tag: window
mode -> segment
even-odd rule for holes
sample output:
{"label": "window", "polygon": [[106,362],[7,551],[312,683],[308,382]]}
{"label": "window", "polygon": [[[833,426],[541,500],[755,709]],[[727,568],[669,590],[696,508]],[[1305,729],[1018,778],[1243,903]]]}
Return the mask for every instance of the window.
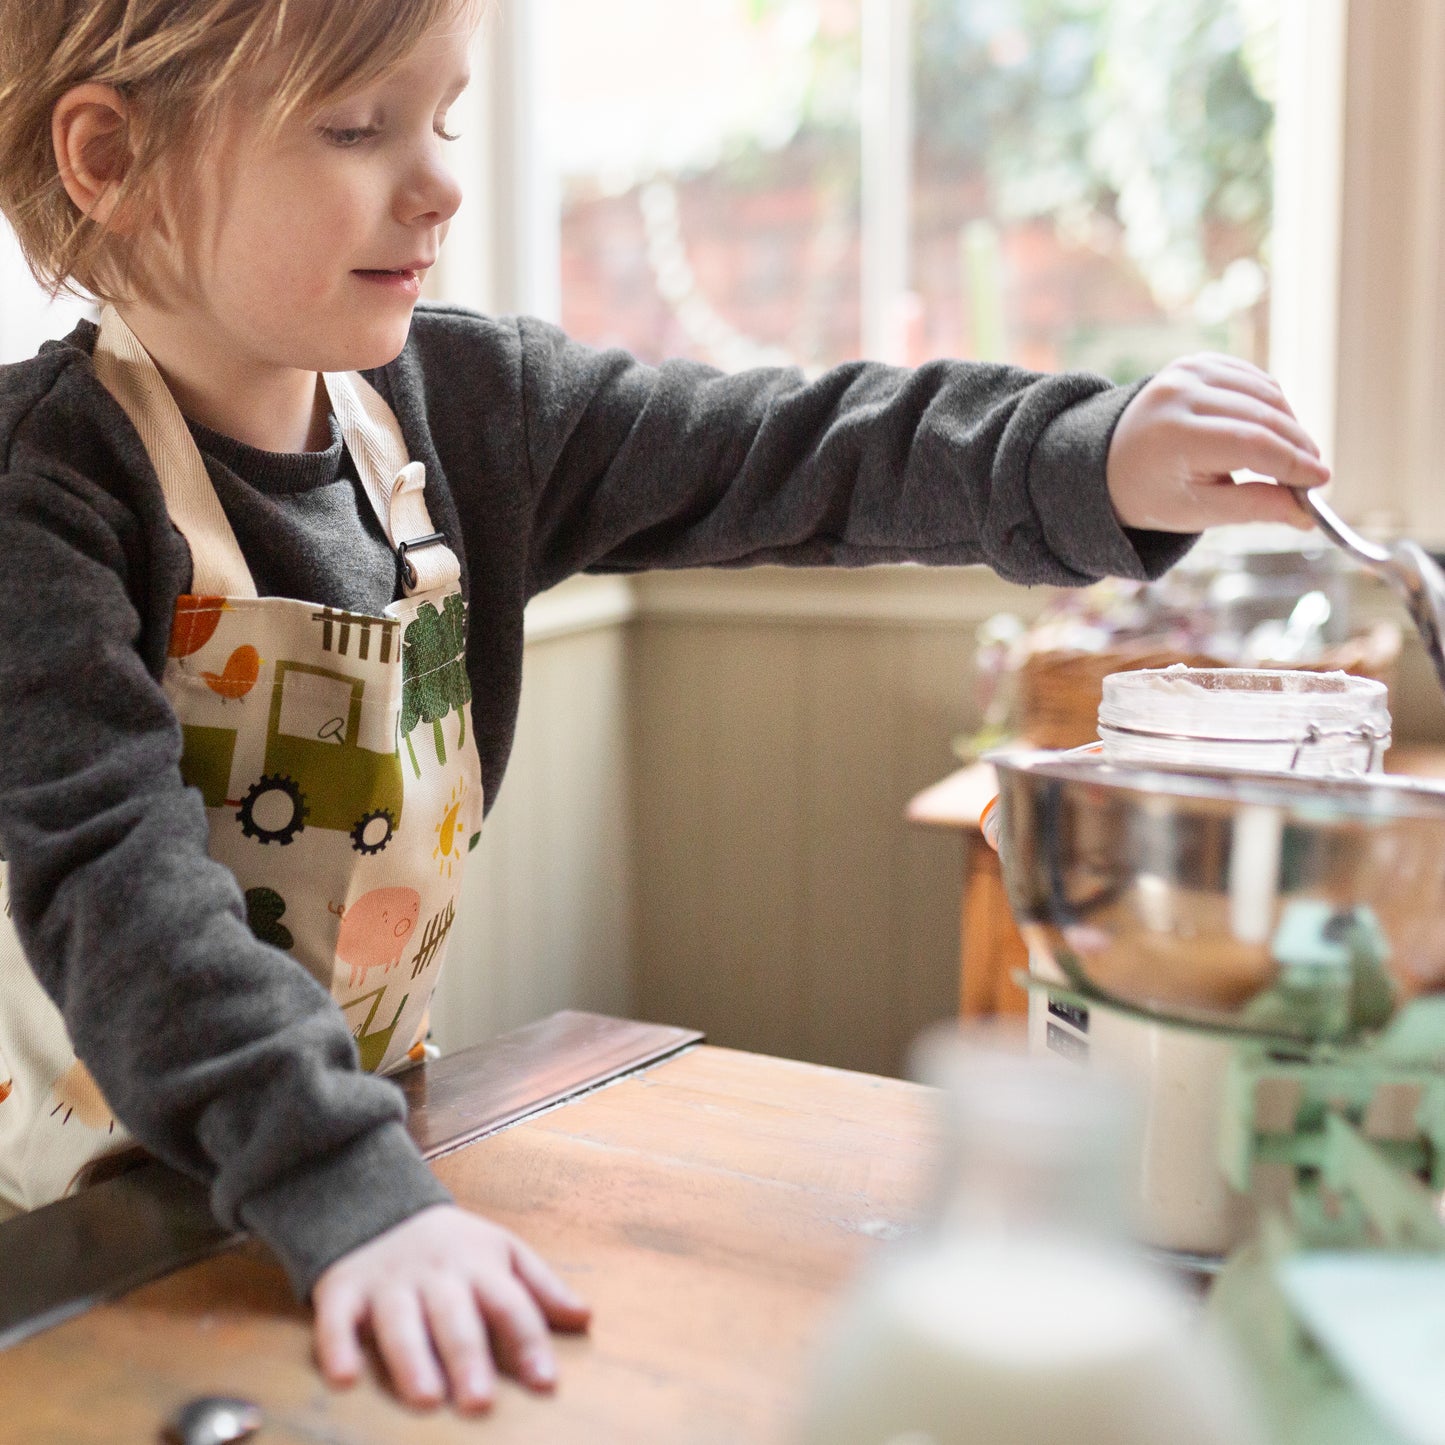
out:
{"label": "window", "polygon": [[861,352],[859,199],[861,179],[859,0],[633,0],[601,7],[592,0],[555,0],[555,42],[543,60],[551,72],[553,156],[560,194],[561,321],[583,340],[620,344],[649,359],[688,354],[731,369],[796,360],[815,369]]}
{"label": "window", "polygon": [[681,7],[667,0],[549,0],[554,19],[546,52],[561,244],[560,315],[569,332],[590,340],[621,343],[645,356],[688,354],[728,367],[789,357],[812,369],[866,353],[914,364],[937,355],[1007,360],[1043,369],[1085,365],[1128,380],[1182,352],[1211,346],[1267,360],[1273,132],[1280,0],[1165,0],[1145,6],[1109,0],[703,0]]}

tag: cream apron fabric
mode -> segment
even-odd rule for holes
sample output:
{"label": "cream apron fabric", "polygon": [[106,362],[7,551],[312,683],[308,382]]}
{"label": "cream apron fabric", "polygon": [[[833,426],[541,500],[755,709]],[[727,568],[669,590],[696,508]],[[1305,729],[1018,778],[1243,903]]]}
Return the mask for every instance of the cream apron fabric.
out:
{"label": "cream apron fabric", "polygon": [[[206,799],[212,857],[234,871],[256,936],[292,954],[332,993],[350,1023],[365,1068],[390,1073],[421,1059],[430,1003],[456,909],[465,856],[479,837],[484,804],[464,657],[465,615],[457,558],[433,531],[425,504],[423,467],[408,461],[399,426],[383,399],[358,375],[327,375],[331,403],[372,505],[402,561],[406,596],[377,616],[352,614],[290,599],[261,599],[182,416],[153,363],[118,314],[106,309],[95,354],[97,374],[134,422],[158,473],[172,519],[191,547],[194,591],[178,601],[163,686],[184,731],[182,774]],[[36,1207],[72,1190],[92,1163],[130,1144],[87,1070],[75,1059],[61,1017],[34,979],[9,920],[8,880],[0,867],[0,1213]]]}

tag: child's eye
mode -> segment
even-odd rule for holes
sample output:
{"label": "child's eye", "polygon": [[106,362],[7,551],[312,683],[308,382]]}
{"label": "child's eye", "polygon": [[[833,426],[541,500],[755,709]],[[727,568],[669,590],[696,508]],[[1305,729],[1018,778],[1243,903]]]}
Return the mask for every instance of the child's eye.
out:
{"label": "child's eye", "polygon": [[352,148],[379,134],[378,128],[372,126],[360,127],[330,127],[324,126],[319,129],[327,142],[340,148]]}

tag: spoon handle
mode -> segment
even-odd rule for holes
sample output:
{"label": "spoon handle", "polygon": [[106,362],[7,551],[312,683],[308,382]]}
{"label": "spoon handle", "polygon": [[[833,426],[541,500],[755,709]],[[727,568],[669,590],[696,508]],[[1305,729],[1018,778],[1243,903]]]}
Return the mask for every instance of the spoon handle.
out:
{"label": "spoon handle", "polygon": [[1372,567],[1390,563],[1393,556],[1387,549],[1362,537],[1344,522],[1324,500],[1316,490],[1296,490],[1294,494],[1299,504],[1331,542]]}

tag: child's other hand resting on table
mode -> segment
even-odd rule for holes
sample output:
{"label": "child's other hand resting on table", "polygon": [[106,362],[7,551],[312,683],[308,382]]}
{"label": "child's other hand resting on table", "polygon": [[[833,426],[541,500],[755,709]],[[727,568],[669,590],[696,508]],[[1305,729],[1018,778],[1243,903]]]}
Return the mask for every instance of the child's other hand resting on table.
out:
{"label": "child's other hand resting on table", "polygon": [[553,1389],[556,1374],[549,1329],[580,1333],[587,1328],[591,1311],[530,1247],[505,1229],[454,1206],[438,1205],[424,1210],[337,1260],[319,1278],[312,1293],[318,1363],[327,1379],[337,1385],[352,1385],[363,1372],[361,1333],[367,1326],[399,1396],[414,1407],[437,1406],[450,1397],[461,1412],[487,1411],[494,1401],[497,1368],[538,1392]]}
{"label": "child's other hand resting on table", "polygon": [[[1209,526],[1249,522],[1282,522],[1307,531],[1314,525],[1291,493],[1325,484],[1330,475],[1313,440],[1297,421],[1276,381],[1250,363],[1224,355],[1202,354],[1170,363],[1145,385],[1120,417],[1108,452],[1107,481],[1115,512],[1123,526],[1144,530],[1193,533]],[[1262,482],[1234,484],[1231,473],[1246,469],[1277,479],[1279,487]]]}

